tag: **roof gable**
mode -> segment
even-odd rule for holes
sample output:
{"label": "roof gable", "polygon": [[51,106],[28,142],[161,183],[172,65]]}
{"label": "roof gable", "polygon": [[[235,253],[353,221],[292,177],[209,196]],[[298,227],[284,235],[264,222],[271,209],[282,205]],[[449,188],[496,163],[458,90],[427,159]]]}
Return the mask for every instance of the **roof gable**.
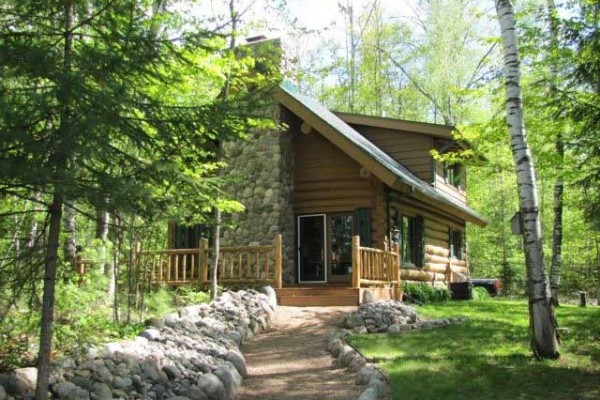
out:
{"label": "roof gable", "polygon": [[435,206],[449,208],[448,212],[470,222],[484,227],[487,223],[484,218],[465,205],[450,197],[437,191],[427,183],[417,177],[405,167],[392,158],[350,126],[339,117],[311,98],[300,94],[293,88],[286,84],[282,84],[275,93],[275,98],[283,105],[289,109],[319,132],[360,164],[366,168],[388,186],[397,190],[403,190],[403,185],[409,186],[412,196]]}

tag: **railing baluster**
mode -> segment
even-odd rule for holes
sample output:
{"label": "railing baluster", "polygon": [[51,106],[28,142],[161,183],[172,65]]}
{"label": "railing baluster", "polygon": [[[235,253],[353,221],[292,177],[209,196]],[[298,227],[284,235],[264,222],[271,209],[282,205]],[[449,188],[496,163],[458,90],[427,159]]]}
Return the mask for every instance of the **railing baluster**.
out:
{"label": "railing baluster", "polygon": [[191,267],[190,270],[190,281],[194,281],[195,263],[195,254],[193,251],[190,256]]}
{"label": "railing baluster", "polygon": [[238,264],[237,275],[238,279],[241,279],[242,277],[242,270],[243,256],[243,252],[240,251],[238,254]]}
{"label": "railing baluster", "polygon": [[256,279],[260,279],[260,254],[257,248],[255,251],[256,273]]}
{"label": "railing baluster", "polygon": [[187,270],[186,272],[187,266],[187,254],[182,254],[182,262],[183,282],[187,281],[186,280],[186,278]]}
{"label": "railing baluster", "polygon": [[264,252],[265,256],[264,273],[264,279],[269,279],[269,251],[265,251],[267,252]]}

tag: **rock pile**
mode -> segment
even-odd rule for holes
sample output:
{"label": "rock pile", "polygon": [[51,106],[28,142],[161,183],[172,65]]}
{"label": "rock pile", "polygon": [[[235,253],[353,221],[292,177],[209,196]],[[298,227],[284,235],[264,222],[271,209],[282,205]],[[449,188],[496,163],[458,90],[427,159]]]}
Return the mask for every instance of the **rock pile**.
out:
{"label": "rock pile", "polygon": [[360,304],[356,312],[346,314],[342,321],[342,327],[353,330],[356,333],[376,333],[387,332],[391,329],[397,329],[394,327],[405,325],[413,325],[421,321],[414,308],[397,301],[387,300],[389,301],[380,301]]}
{"label": "rock pile", "polygon": [[[103,400],[114,399],[224,400],[234,398],[247,372],[245,360],[239,348],[242,343],[268,327],[276,306],[275,291],[271,288],[263,288],[261,293],[251,290],[223,293],[217,300],[210,303],[182,308],[178,314],[167,315],[164,320],[154,319],[147,321],[148,328],[133,340],[106,344],[102,347],[89,349],[86,355],[76,358],[63,358],[54,364],[51,372],[50,385],[52,399],[92,399]],[[11,375],[0,375],[0,400],[8,399],[30,398],[35,385],[37,370],[28,368],[24,378],[22,369]]]}

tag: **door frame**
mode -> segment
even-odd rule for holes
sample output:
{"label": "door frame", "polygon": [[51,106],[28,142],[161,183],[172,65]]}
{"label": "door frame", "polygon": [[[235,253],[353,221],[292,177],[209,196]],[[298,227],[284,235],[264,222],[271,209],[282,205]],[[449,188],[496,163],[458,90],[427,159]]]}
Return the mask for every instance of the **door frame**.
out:
{"label": "door frame", "polygon": [[[313,214],[297,215],[297,263],[298,283],[327,283],[328,275],[328,270],[329,266],[327,250],[327,230],[328,226],[327,221],[327,214],[323,213],[318,214]],[[301,280],[301,264],[300,249],[301,245],[300,226],[300,218],[304,218],[306,217],[321,217],[323,221],[323,244],[324,280],[320,281],[305,281]]]}
{"label": "door frame", "polygon": [[[329,240],[329,243],[327,243],[327,257],[329,264],[328,270],[329,276],[329,283],[351,283],[351,275],[334,275],[331,269],[333,265],[330,261],[332,256],[331,242],[333,240],[331,236],[332,230],[331,218],[338,216],[350,216],[352,220],[351,232],[351,236],[355,235],[354,234],[354,216],[352,211],[345,211],[340,212],[334,212],[326,214],[327,230],[327,236]],[[352,252],[351,255],[352,258]]]}

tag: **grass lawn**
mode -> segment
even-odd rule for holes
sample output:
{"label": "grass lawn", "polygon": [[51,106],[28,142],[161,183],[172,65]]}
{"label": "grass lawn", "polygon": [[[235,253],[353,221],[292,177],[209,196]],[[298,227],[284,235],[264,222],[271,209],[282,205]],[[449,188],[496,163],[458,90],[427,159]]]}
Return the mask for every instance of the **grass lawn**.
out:
{"label": "grass lawn", "polygon": [[398,336],[389,336],[385,334],[354,336],[350,341],[367,357],[374,360],[387,373],[392,386],[394,399],[402,400],[459,399],[513,399],[576,400],[600,399],[600,307],[581,308],[565,305],[557,309],[557,317],[560,326],[567,329],[562,332],[561,357],[555,361],[537,361],[533,359],[529,347],[527,303],[523,301],[491,299],[480,301],[453,302],[417,307],[421,316],[428,319],[462,315],[469,318],[468,323],[432,330],[413,332]]}

